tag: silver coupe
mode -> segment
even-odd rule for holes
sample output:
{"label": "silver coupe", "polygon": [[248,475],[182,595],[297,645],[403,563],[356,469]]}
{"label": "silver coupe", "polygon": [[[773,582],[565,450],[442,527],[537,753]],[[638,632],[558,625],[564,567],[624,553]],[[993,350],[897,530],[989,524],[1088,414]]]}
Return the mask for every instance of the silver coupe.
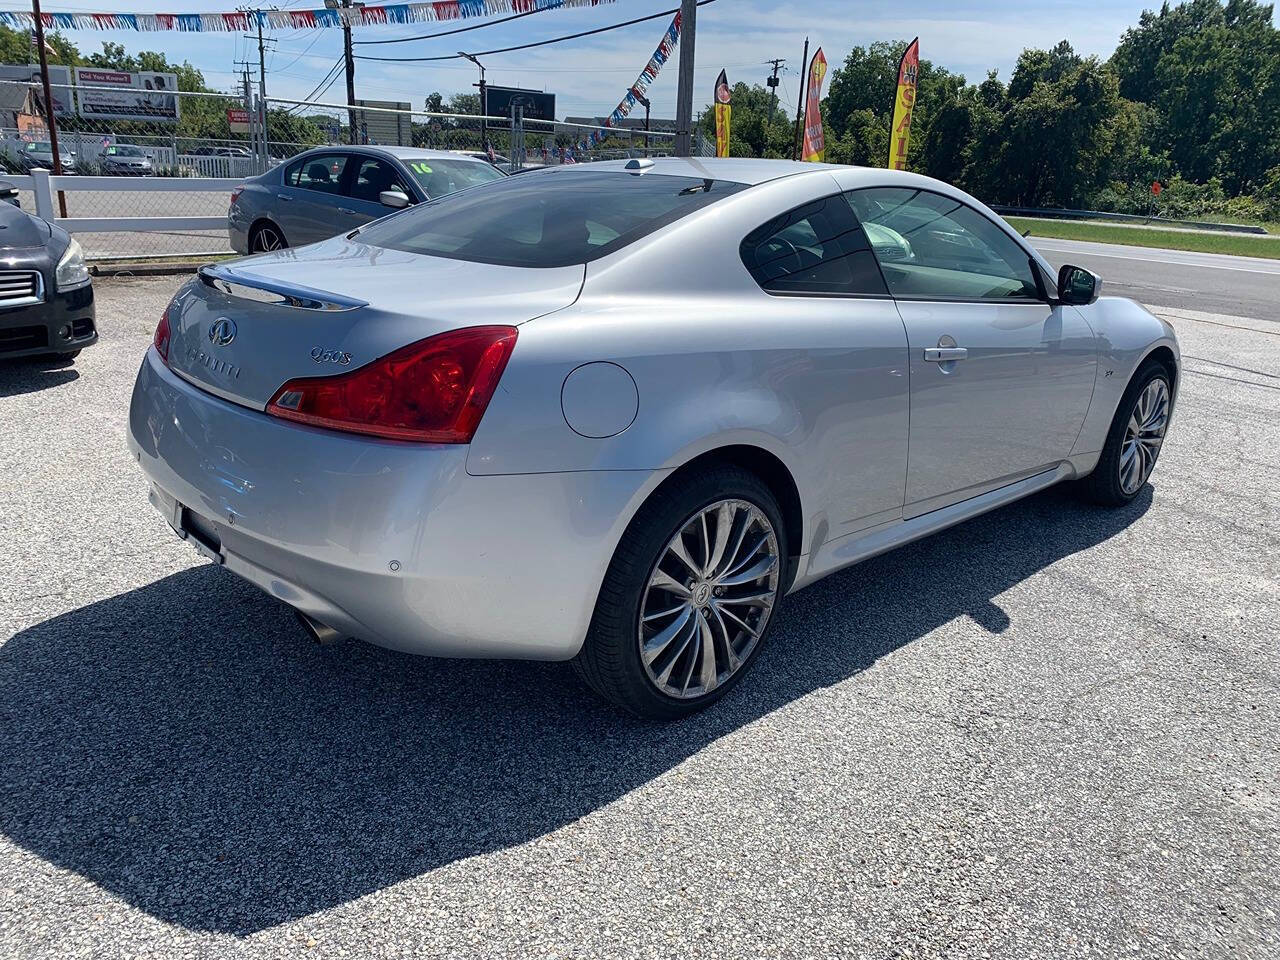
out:
{"label": "silver coupe", "polygon": [[1068,479],[1104,507],[1137,497],[1156,464],[1178,389],[1180,353],[1172,328],[1132,301],[1099,297],[1099,278],[1070,265],[1058,272],[989,209],[950,185],[904,172],[759,160],[667,159],[564,166],[500,180],[415,206],[321,243],[204,268],[169,304],[141,366],[130,409],[130,448],[152,483],[151,501],[197,550],[295,608],[316,637],[353,636],[399,650],[447,656],[573,660],[590,687],[644,717],[678,718],[725,695],[759,654],[784,596],[844,567]]}

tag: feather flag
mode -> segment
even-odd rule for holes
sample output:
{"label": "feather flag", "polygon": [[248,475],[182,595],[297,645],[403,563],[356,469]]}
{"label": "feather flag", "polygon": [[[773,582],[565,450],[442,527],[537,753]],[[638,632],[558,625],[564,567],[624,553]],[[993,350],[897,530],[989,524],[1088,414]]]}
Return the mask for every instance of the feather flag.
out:
{"label": "feather flag", "polygon": [[909,44],[900,61],[890,142],[889,169],[905,170],[909,145],[913,110],[916,98],[919,63],[918,37]]}

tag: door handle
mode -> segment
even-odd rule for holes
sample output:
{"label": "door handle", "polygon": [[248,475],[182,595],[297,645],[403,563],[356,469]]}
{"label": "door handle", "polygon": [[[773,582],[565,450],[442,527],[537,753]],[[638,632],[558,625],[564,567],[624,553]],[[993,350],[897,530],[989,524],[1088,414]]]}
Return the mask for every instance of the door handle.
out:
{"label": "door handle", "polygon": [[958,347],[935,347],[924,349],[924,361],[929,362],[935,362],[939,363],[967,359],[967,349]]}
{"label": "door handle", "polygon": [[354,209],[342,207],[338,207],[338,212],[349,215],[353,215],[357,212]]}
{"label": "door handle", "polygon": [[277,199],[287,202],[291,202],[293,199],[292,197],[286,194],[281,193],[277,195]]}

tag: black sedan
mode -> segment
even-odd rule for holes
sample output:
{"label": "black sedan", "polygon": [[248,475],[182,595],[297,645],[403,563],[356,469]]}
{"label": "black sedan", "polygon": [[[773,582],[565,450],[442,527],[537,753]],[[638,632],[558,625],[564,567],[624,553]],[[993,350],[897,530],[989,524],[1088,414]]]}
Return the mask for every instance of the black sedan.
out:
{"label": "black sedan", "polygon": [[98,341],[92,282],[78,243],[64,230],[8,204],[0,202],[0,358],[33,357],[74,358],[81,349]]}

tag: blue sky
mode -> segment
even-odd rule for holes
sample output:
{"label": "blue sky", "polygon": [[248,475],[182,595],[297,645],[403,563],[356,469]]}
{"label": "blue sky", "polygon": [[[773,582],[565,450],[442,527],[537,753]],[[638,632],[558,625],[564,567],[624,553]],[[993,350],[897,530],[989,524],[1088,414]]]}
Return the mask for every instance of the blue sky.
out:
{"label": "blue sky", "polygon": [[[851,47],[882,39],[921,37],[921,55],[977,80],[994,66],[1006,80],[1019,53],[1026,46],[1048,46],[1066,37],[1081,53],[1108,56],[1126,27],[1135,23],[1144,7],[1158,6],[1157,0],[1025,0],[918,0],[913,4],[877,4],[855,0],[719,0],[698,10],[696,72],[700,102],[708,101],[716,73],[726,67],[731,81],[762,82],[768,71],[762,61],[776,56],[789,59],[780,90],[785,102],[795,102],[804,39],[822,47],[833,69],[841,63]],[[488,82],[555,91],[559,116],[606,113],[616,105],[660,39],[667,21],[655,20],[596,36],[531,50],[485,58]],[[501,47],[553,37],[673,8],[679,0],[622,0],[594,8],[552,11],[450,37],[399,44],[357,47],[355,52],[392,56],[428,56]],[[159,49],[175,60],[186,59],[202,70],[210,86],[229,89],[236,80],[234,61],[256,58],[256,43],[238,35],[75,31],[69,35],[86,52],[97,50],[104,40],[124,43],[128,50]],[[465,61],[421,64],[357,61],[357,97],[409,101],[420,110],[426,93],[470,90],[477,70]],[[278,31],[268,58],[268,91],[277,96],[304,97],[341,54],[341,32],[336,30]],[[232,0],[80,0],[66,3],[45,0],[45,11],[185,12],[235,9]],[[389,39],[463,26],[470,22],[357,28],[355,40]],[[676,66],[673,60],[650,90],[655,116],[674,116]],[[322,6],[317,0],[283,0],[282,7],[300,9]],[[323,100],[342,103],[344,90],[340,78]]]}

